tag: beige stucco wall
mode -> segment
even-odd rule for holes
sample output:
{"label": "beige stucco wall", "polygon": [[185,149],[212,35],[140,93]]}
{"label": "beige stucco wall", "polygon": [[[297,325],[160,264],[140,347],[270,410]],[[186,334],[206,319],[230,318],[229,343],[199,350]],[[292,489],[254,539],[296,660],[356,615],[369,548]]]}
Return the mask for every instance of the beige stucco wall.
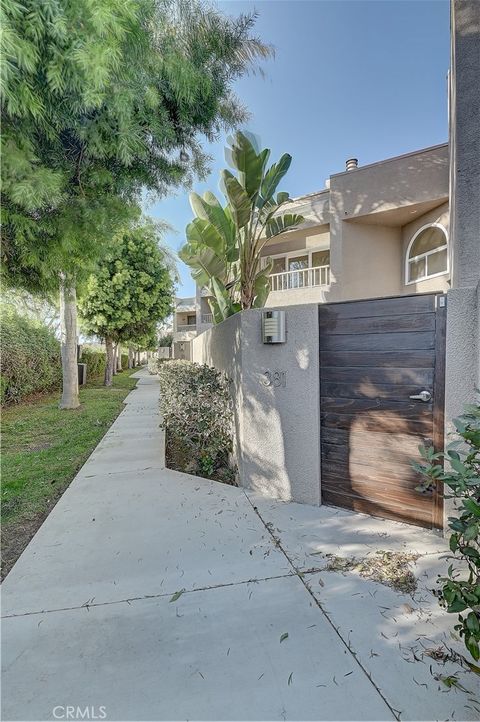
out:
{"label": "beige stucco wall", "polygon": [[446,229],[447,233],[447,237],[449,240],[449,210],[448,201],[437,208],[423,215],[418,217],[414,221],[402,227],[402,236],[403,244],[402,253],[403,257],[402,274],[402,292],[407,293],[446,292],[450,287],[450,274],[448,274],[406,285],[405,270],[405,265],[408,246],[415,233],[423,226],[432,223],[438,223]]}
{"label": "beige stucco wall", "polygon": [[310,249],[315,248],[328,249],[330,244],[330,239],[329,226],[324,224],[313,229],[308,229],[302,228],[272,239],[265,245],[262,251],[262,256],[267,256],[280,254],[298,250]]}
{"label": "beige stucco wall", "polygon": [[191,341],[174,340],[172,346],[172,355],[174,359],[180,359],[191,360]]}
{"label": "beige stucco wall", "polygon": [[341,219],[349,219],[420,203],[444,199],[448,196],[449,168],[448,146],[445,144],[421,151],[390,159],[367,166],[361,166],[349,172],[331,176],[330,189],[331,215]]}
{"label": "beige stucco wall", "polygon": [[278,291],[270,292],[266,302],[265,306],[269,308],[308,304],[315,303],[317,304],[326,302],[329,295],[329,288],[317,287],[308,287],[304,288],[292,289],[284,291]]}
{"label": "beige stucco wall", "polygon": [[332,238],[330,253],[331,269],[330,273],[331,285],[325,301],[338,301],[394,295],[401,293],[402,272],[402,244],[401,229],[382,226],[352,223],[341,221],[336,225]]}

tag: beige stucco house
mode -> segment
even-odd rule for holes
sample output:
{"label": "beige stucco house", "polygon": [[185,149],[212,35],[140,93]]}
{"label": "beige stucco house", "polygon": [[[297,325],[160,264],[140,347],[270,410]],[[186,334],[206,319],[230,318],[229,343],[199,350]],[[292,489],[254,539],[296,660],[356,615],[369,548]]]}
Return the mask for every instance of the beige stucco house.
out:
{"label": "beige stucco house", "polygon": [[[300,228],[273,239],[265,245],[262,255],[266,262],[272,258],[271,290],[266,306],[271,307],[349,300],[449,290],[449,161],[448,144],[442,144],[363,166],[354,159],[347,160],[345,171],[331,175],[323,190],[293,199],[283,210],[301,214],[305,220]],[[175,355],[190,358],[189,341],[211,326],[212,318],[206,291],[197,288],[196,296],[188,299],[178,299],[174,322]]]}
{"label": "beige stucco house", "polygon": [[449,179],[448,144],[443,144],[361,167],[354,158],[347,161],[345,171],[331,176],[324,190],[292,200],[287,209],[303,215],[305,221],[301,228],[274,239],[264,247],[263,256],[272,258],[274,263],[268,307],[307,303],[317,303],[447,290],[449,286],[449,268],[448,249],[449,215],[448,205]]}
{"label": "beige stucco house", "polygon": [[175,358],[181,358],[190,359],[190,341],[200,333],[211,327],[213,322],[212,315],[208,301],[208,292],[197,287],[196,296],[183,298],[176,298],[175,305],[175,311],[173,315],[173,354]]}

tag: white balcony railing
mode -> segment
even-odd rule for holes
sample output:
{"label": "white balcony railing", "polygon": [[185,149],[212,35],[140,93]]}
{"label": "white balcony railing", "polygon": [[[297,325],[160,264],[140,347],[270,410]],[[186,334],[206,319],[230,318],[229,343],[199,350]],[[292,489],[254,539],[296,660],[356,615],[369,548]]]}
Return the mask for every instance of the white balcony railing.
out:
{"label": "white balcony railing", "polygon": [[324,287],[329,285],[330,281],[330,266],[319,266],[308,268],[278,273],[269,275],[270,281],[271,291],[284,291],[293,289],[313,287]]}
{"label": "white balcony railing", "polygon": [[205,314],[202,314],[202,323],[205,324],[212,324],[213,322],[213,314],[209,313]]}
{"label": "white balcony railing", "polygon": [[190,331],[194,331],[196,328],[196,324],[178,324],[176,327],[176,331],[179,332]]}

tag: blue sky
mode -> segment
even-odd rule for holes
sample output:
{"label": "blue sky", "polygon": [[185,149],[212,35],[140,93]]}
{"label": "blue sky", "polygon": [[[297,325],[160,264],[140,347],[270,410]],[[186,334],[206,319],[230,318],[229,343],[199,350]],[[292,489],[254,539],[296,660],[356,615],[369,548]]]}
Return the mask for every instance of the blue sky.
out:
{"label": "blue sky", "polygon": [[[252,75],[237,82],[234,90],[251,111],[251,118],[246,127],[259,136],[263,147],[272,148],[272,161],[286,151],[293,156],[292,166],[281,187],[295,196],[320,190],[331,173],[343,171],[346,158],[357,157],[360,165],[447,141],[447,74],[449,63],[449,5],[447,0],[270,0],[247,2],[232,1],[218,3],[223,11],[232,14],[256,9],[259,14],[255,33],[275,47],[276,58],[263,65],[267,76]],[[168,242],[175,251],[183,243],[185,226],[192,218],[187,192],[181,191],[149,207],[146,212],[170,223],[179,233],[166,236]],[[195,190],[201,193],[207,188],[217,192],[219,170],[225,166],[223,138],[207,149],[213,157],[211,174],[205,183],[196,183]],[[194,286],[187,267],[179,263],[181,278],[178,296],[194,295]]]}

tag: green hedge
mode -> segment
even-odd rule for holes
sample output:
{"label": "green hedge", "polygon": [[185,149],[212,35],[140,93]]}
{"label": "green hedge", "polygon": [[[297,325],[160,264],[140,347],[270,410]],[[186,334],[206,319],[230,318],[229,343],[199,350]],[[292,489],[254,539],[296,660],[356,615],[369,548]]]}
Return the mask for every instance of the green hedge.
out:
{"label": "green hedge", "polygon": [[229,457],[233,444],[233,413],[229,390],[229,384],[225,375],[210,367],[183,360],[171,360],[167,362],[158,364],[163,420],[171,441],[182,444],[187,451],[188,469],[203,476],[207,476],[231,483],[235,483],[233,473],[221,478],[215,473],[218,469],[228,470],[229,465]]}
{"label": "green hedge", "polygon": [[48,328],[23,316],[11,310],[2,309],[0,328],[2,349],[2,354],[0,370],[0,400],[2,405],[6,404],[17,403],[26,397],[35,393],[60,388],[62,375],[59,342]]}
{"label": "green hedge", "polygon": [[[106,364],[106,354],[104,350],[92,349],[87,346],[82,348],[80,361],[87,364],[87,380],[99,378],[104,376]],[[128,353],[121,353],[122,370],[126,370],[128,367]]]}
{"label": "green hedge", "polygon": [[105,351],[91,349],[89,348],[83,348],[81,354],[80,361],[87,364],[87,380],[103,376],[105,372],[106,362],[106,356]]}

